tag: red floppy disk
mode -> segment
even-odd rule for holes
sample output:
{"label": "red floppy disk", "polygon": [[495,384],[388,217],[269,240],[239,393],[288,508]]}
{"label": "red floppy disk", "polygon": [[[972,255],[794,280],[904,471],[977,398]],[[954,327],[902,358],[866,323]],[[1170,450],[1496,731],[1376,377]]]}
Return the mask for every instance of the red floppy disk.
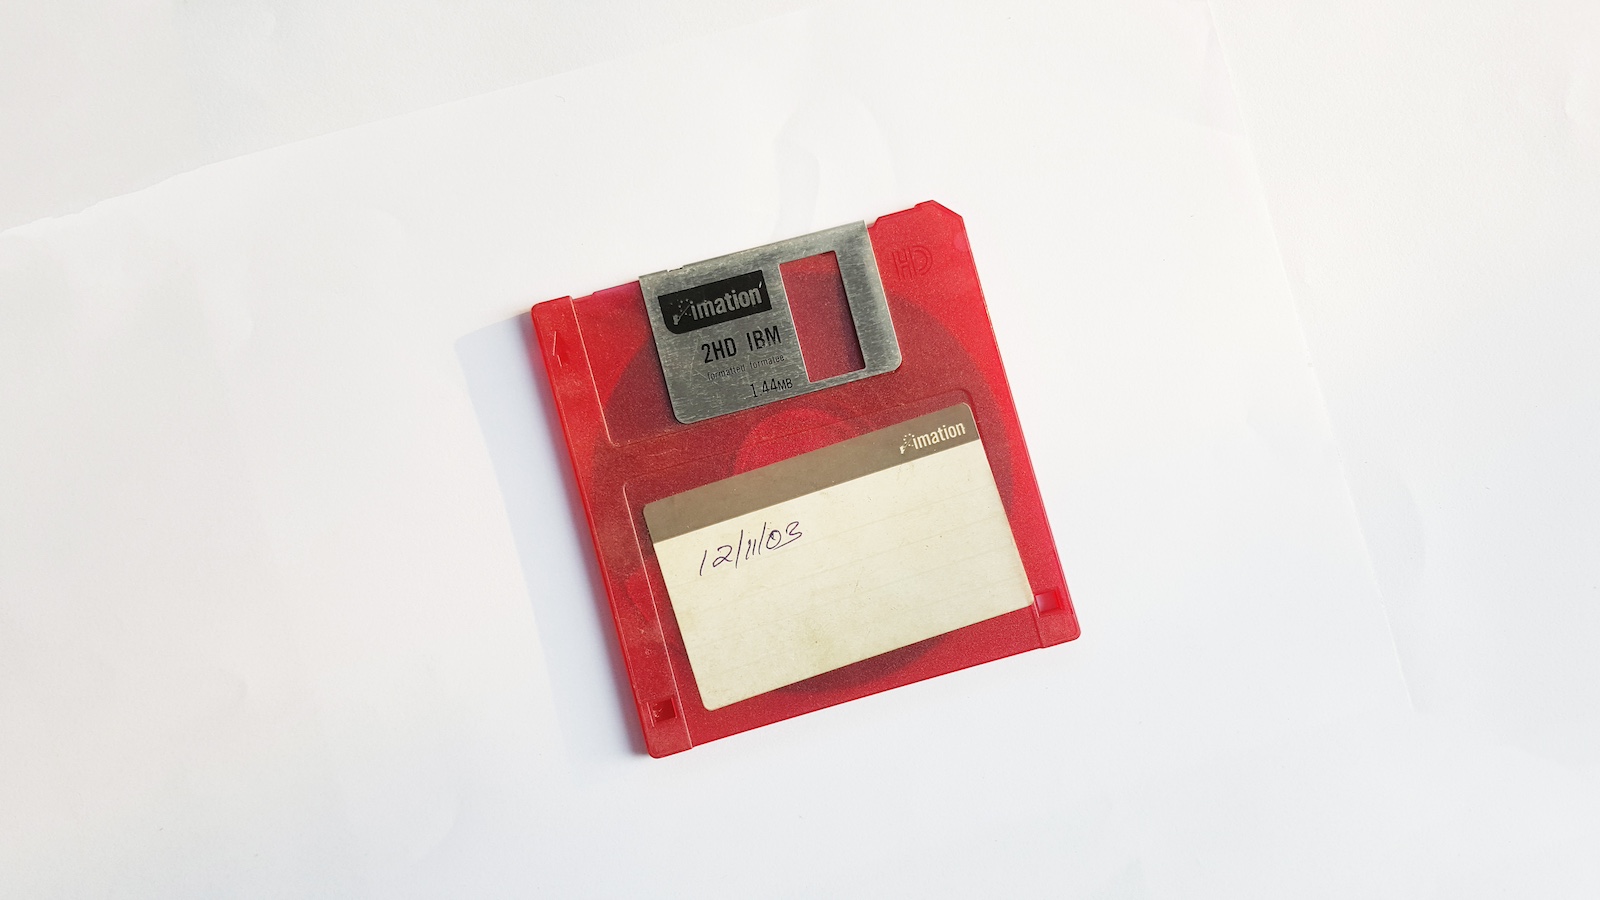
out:
{"label": "red floppy disk", "polygon": [[894,687],[1078,637],[1078,627],[991,327],[962,220],[930,201],[865,225],[846,226],[655,274],[613,289],[536,305],[532,317],[584,505],[648,751],[654,757]]}

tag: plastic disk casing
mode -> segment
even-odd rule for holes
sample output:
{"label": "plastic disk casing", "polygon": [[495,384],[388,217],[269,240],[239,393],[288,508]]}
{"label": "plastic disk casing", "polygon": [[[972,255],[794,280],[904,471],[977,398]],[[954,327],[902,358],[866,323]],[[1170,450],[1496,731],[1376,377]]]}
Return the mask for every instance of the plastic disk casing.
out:
{"label": "plastic disk casing", "polygon": [[[647,750],[657,757],[798,715],[1006,656],[1075,639],[1079,630],[960,217],[935,202],[878,218],[865,234],[891,327],[887,338],[875,332],[867,352],[887,362],[863,365],[866,337],[860,295],[842,298],[840,273],[848,254],[821,254],[781,263],[782,290],[773,285],[776,262],[769,261],[764,286],[745,295],[766,306],[787,306],[812,384],[788,383],[793,395],[763,398],[762,379],[751,373],[746,407],[706,413],[669,387],[657,341],[680,339],[663,328],[691,310],[665,272],[653,298],[638,281],[583,297],[547,301],[532,308],[532,320],[587,518]],[[694,661],[657,552],[664,513],[647,522],[646,507],[761,469],[873,434],[898,434],[897,426],[963,406],[970,410],[1009,531],[1020,563],[1016,581],[1027,605],[739,700],[707,703],[695,676],[695,664],[708,673],[712,651],[738,651],[721,630],[710,635],[721,642]],[[756,556],[823,552],[785,547],[775,518],[773,541],[751,544],[743,579],[758,576]],[[814,609],[849,609],[876,602],[870,589],[858,596],[804,596]],[[718,615],[739,615],[739,595],[719,597],[706,581]],[[710,344],[688,331],[692,365],[703,350],[711,367]],[[790,529],[818,542],[831,538],[805,522]],[[928,441],[907,433],[900,455]],[[683,577],[695,580],[692,556]]]}

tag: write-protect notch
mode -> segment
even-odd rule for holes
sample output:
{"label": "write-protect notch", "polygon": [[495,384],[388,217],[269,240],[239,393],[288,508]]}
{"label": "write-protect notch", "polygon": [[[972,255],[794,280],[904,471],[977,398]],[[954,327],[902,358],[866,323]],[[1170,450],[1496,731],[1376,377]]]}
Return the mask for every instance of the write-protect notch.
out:
{"label": "write-protect notch", "polygon": [[[867,228],[858,222],[641,277],[640,285],[675,419],[688,424],[898,369],[901,353]],[[810,381],[780,269],[783,263],[834,252],[864,365],[860,369]]]}

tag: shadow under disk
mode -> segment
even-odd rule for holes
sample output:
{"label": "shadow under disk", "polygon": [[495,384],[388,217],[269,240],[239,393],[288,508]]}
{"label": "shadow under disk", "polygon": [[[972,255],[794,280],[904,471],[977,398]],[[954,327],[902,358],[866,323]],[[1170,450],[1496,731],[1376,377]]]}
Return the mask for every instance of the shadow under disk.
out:
{"label": "shadow under disk", "polygon": [[591,761],[621,755],[640,755],[645,751],[588,528],[530,318],[522,314],[463,336],[455,342],[456,352],[501,491],[547,663],[558,715],[574,759]]}

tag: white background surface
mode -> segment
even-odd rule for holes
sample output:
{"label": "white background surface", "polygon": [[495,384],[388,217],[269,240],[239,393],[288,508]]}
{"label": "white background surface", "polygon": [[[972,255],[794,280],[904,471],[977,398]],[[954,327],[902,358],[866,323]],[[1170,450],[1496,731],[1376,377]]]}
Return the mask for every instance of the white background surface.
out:
{"label": "white background surface", "polygon": [[[0,894],[7,896],[578,896],[1587,897],[1600,892],[1600,667],[1589,653],[1599,635],[1597,288],[1600,284],[1600,30],[1591,6],[1546,3],[1296,5],[1162,0],[1112,7],[825,5],[378,6],[346,3],[16,5],[1,12],[0,269]],[[533,302],[933,198],[964,213],[1081,620],[1083,639],[655,760],[641,756],[521,313]]]}

